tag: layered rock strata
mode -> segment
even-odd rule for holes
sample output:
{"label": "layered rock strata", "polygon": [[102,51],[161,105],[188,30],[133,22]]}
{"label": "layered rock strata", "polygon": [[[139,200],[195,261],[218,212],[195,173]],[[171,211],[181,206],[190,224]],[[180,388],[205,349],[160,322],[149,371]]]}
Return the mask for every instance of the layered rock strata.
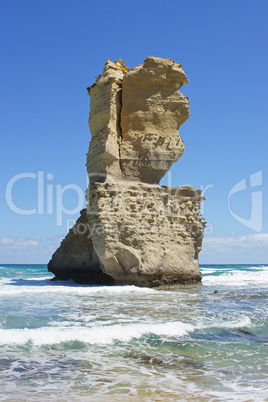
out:
{"label": "layered rock strata", "polygon": [[169,59],[157,58],[150,56],[142,64],[130,71],[121,60],[115,62],[107,61],[103,73],[88,90],[91,98],[89,124],[92,138],[87,157],[87,169],[89,177],[89,186],[87,190],[88,210],[83,210],[76,224],[70,231],[48,264],[48,268],[59,279],[73,279],[79,282],[95,284],[133,284],[141,286],[153,286],[200,281],[201,277],[198,261],[198,254],[201,249],[203,233],[205,223],[199,212],[202,199],[200,191],[187,187],[177,188],[159,187],[159,182],[172,165],[182,156],[184,149],[182,140],[178,134],[178,128],[189,118],[189,101],[180,93],[179,88],[188,82],[182,66]]}
{"label": "layered rock strata", "polygon": [[189,118],[189,101],[179,91],[180,86],[189,83],[180,65],[173,62],[173,60],[148,57],[142,65],[136,67],[124,76],[122,87],[122,107],[121,118],[122,140],[120,146],[120,158],[122,170],[125,180],[135,180],[147,183],[158,183],[171,166],[175,162],[181,157],[184,151],[184,146],[181,138],[178,134],[179,127]]}

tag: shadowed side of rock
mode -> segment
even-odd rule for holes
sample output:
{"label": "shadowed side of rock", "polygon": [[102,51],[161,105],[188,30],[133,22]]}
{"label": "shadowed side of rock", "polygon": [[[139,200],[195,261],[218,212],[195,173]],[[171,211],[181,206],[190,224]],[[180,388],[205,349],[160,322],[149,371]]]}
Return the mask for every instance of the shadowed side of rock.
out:
{"label": "shadowed side of rock", "polygon": [[79,283],[94,284],[114,284],[114,279],[101,271],[99,259],[94,249],[90,232],[90,222],[86,210],[82,210],[81,215],[74,226],[69,232],[59,247],[53,255],[48,265],[48,270],[55,275],[56,279],[63,280],[69,280],[71,279]]}

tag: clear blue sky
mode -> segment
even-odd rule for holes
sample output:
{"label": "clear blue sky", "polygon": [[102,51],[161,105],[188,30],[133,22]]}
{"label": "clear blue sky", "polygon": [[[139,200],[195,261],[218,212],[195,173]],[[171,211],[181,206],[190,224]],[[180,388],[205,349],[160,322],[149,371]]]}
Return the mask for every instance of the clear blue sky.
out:
{"label": "clear blue sky", "polygon": [[[268,263],[267,175],[268,78],[268,2],[264,0],[172,0],[121,1],[61,0],[0,0],[1,102],[1,152],[0,205],[1,211],[0,246],[0,263],[46,263],[67,231],[68,219],[76,220],[78,213],[62,216],[62,225],[56,212],[61,190],[69,183],[84,191],[86,187],[85,155],[91,139],[88,127],[89,99],[86,89],[102,71],[105,60],[122,58],[130,69],[150,55],[170,58],[183,65],[190,82],[181,92],[190,99],[191,117],[181,128],[180,132],[185,144],[185,155],[171,168],[171,182],[174,187],[187,184],[197,187],[208,186],[203,211],[208,227],[200,257],[200,263]],[[12,200],[17,207],[24,210],[39,208],[39,214],[21,215],[13,211],[6,201],[5,194],[8,184],[12,190]],[[79,199],[75,190],[66,190],[62,198],[65,209],[75,209]],[[37,171],[40,188],[44,188],[44,197],[53,190],[54,212],[47,211],[47,203],[39,190],[39,204],[37,198]],[[23,174],[11,187],[12,177]],[[44,185],[40,182],[44,174]],[[228,209],[228,193],[230,204]]]}

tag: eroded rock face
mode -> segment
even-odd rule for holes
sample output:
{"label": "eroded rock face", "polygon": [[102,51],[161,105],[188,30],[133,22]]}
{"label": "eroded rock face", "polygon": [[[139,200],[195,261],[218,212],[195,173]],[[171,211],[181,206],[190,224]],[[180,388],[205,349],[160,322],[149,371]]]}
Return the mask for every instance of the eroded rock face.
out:
{"label": "eroded rock face", "polygon": [[89,207],[88,215],[92,217],[95,227],[92,233],[92,241],[104,272],[113,277],[116,283],[132,283],[145,286],[156,286],[166,283],[174,283],[201,280],[198,262],[198,253],[201,249],[202,238],[199,234],[203,232],[203,221],[199,213],[199,208],[202,198],[199,190],[181,188],[177,189],[146,184],[125,182],[120,184],[108,183],[95,183],[96,187],[91,196],[89,205],[94,205],[97,213]]}
{"label": "eroded rock face", "polygon": [[121,139],[121,130],[120,121],[122,98],[122,81],[123,77],[129,70],[122,61],[112,62],[108,60],[105,65],[103,75],[98,77],[94,85],[88,88],[91,100],[90,105],[89,125],[91,133],[91,142],[87,157],[87,169],[91,182],[98,181],[105,181],[109,175],[116,179],[122,178],[122,174],[120,165],[119,146]]}
{"label": "eroded rock face", "polygon": [[77,281],[95,284],[135,284],[141,286],[151,286],[200,281],[201,277],[198,261],[198,254],[201,249],[205,223],[199,212],[202,199],[200,191],[190,188],[176,188],[160,187],[158,183],[171,166],[183,154],[184,148],[182,141],[178,134],[178,129],[189,116],[188,100],[179,92],[179,88],[188,81],[180,65],[169,59],[157,58],[150,56],[140,65],[130,71],[121,60],[115,62],[107,61],[103,73],[89,89],[91,99],[89,123],[92,138],[87,157],[87,167],[89,178],[89,187],[87,191],[88,206],[86,210],[81,211],[81,216],[63,241],[60,247],[54,254],[47,268],[61,279],[73,279]]}
{"label": "eroded rock face", "polygon": [[180,65],[168,59],[148,57],[142,65],[136,67],[125,76],[123,81],[121,123],[122,131],[122,141],[120,147],[120,156],[122,171],[125,179],[140,181],[147,183],[158,183],[170,168],[182,155],[184,151],[182,140],[178,135],[179,127],[189,118],[189,101],[179,91],[180,86],[189,83]]}

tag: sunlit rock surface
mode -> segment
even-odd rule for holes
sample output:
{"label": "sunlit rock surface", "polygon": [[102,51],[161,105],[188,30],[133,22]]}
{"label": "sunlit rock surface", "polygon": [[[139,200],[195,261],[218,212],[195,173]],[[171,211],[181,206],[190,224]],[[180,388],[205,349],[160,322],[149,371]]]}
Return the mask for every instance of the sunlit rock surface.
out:
{"label": "sunlit rock surface", "polygon": [[181,86],[188,83],[186,76],[180,65],[169,59],[157,58],[150,56],[140,65],[129,71],[121,59],[115,62],[107,61],[103,73],[88,90],[91,98],[89,124],[91,135],[91,142],[87,156],[87,168],[89,179],[87,210],[83,210],[76,224],[70,231],[48,264],[48,269],[59,279],[73,279],[78,282],[93,284],[133,284],[141,286],[157,286],[201,281],[198,259],[198,254],[201,249],[205,223],[199,212],[202,199],[200,191],[189,187],[171,188],[159,185],[159,181],[184,152],[183,142],[178,133],[179,127],[189,118],[189,103],[179,90]]}

